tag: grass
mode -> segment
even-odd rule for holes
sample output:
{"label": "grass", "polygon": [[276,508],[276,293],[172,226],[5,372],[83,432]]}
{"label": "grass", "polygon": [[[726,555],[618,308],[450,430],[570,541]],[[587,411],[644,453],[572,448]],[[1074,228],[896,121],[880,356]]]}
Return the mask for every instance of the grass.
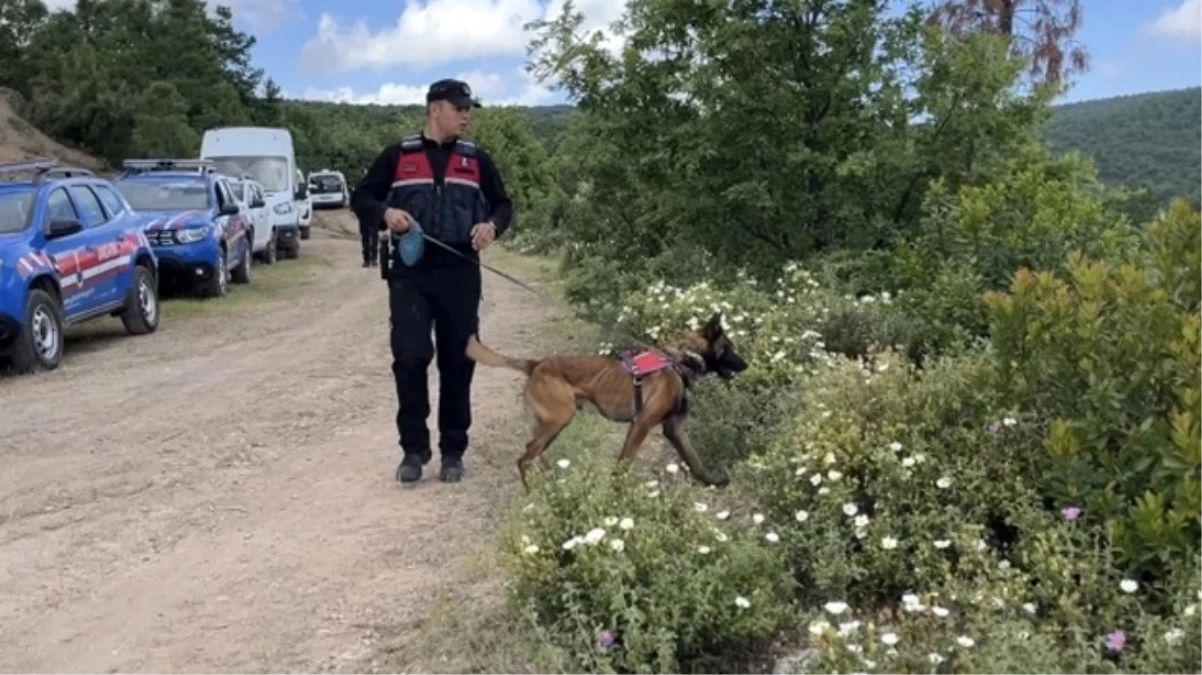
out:
{"label": "grass", "polygon": [[267,302],[282,301],[293,295],[299,286],[307,285],[333,264],[325,257],[302,251],[301,257],[293,260],[280,259],[273,265],[254,264],[251,284],[230,284],[228,296],[221,298],[200,298],[181,294],[162,298],[163,320],[168,321],[185,320],[220,314],[235,313],[244,313],[249,309],[258,309],[260,304]]}

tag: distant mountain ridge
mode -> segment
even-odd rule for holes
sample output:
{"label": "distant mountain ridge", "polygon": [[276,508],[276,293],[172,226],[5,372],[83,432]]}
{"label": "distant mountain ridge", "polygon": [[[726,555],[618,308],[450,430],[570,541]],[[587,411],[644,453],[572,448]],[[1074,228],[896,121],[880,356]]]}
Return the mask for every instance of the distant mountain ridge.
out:
{"label": "distant mountain ridge", "polygon": [[1052,118],[1043,130],[1042,139],[1053,151],[1077,150],[1092,157],[1098,168],[1100,178],[1109,185],[1147,186],[1161,203],[1179,195],[1199,201],[1202,191],[1202,86],[1090,100],[1056,106]]}

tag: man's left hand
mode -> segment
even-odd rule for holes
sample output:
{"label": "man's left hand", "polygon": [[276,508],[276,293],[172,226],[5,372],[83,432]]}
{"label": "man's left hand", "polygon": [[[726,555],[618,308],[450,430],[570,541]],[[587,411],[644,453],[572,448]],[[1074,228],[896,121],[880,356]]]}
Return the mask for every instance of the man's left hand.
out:
{"label": "man's left hand", "polygon": [[471,232],[472,243],[474,250],[478,251],[482,250],[491,244],[494,240],[496,236],[496,228],[494,224],[488,221],[476,224],[473,228]]}

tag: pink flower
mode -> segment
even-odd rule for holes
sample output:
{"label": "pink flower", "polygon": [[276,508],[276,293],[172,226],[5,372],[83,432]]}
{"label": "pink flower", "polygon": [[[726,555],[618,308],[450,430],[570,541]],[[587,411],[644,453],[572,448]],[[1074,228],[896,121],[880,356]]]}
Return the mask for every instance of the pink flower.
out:
{"label": "pink flower", "polygon": [[989,425],[988,430],[992,433],[996,434],[1000,432],[1001,426],[1000,421],[994,421]]}
{"label": "pink flower", "polygon": [[1106,636],[1105,646],[1109,652],[1121,652],[1125,646],[1126,638],[1124,631],[1120,630],[1116,630]]}
{"label": "pink flower", "polygon": [[1083,511],[1080,507],[1073,506],[1062,509],[1062,514],[1065,520],[1070,521],[1074,521],[1078,519]]}
{"label": "pink flower", "polygon": [[604,649],[613,646],[616,640],[612,632],[607,630],[599,631],[597,638],[598,646]]}

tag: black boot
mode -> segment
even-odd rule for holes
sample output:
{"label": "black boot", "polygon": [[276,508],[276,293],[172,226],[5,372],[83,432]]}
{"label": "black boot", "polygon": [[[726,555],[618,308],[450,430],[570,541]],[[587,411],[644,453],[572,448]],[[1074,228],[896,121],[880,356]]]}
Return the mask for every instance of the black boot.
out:
{"label": "black boot", "polygon": [[430,461],[432,454],[427,450],[419,453],[406,453],[404,456],[397,469],[396,478],[399,482],[405,483],[419,481],[422,475],[422,466]]}
{"label": "black boot", "polygon": [[443,455],[439,477],[442,482],[458,482],[462,479],[463,473],[463,468],[462,457],[458,455]]}

